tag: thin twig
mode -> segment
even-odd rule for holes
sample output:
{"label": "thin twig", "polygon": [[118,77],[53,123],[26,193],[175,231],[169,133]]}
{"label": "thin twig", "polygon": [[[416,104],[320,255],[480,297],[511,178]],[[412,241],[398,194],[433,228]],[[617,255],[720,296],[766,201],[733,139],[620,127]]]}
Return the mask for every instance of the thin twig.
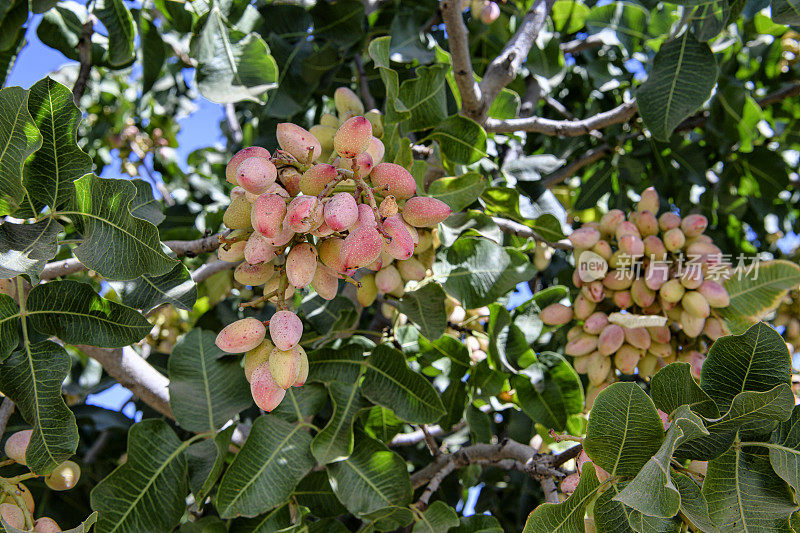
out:
{"label": "thin twig", "polygon": [[573,250],[573,245],[566,239],[554,242],[546,239],[530,227],[508,219],[493,216],[492,220],[498,225],[499,229],[505,233],[515,235],[524,238],[531,238],[538,242],[545,244],[553,248],[565,250]]}
{"label": "thin twig", "polygon": [[13,413],[15,408],[14,404],[10,398],[5,397],[0,405],[0,436],[3,434],[6,428],[8,421]]}
{"label": "thin twig", "polygon": [[218,261],[211,262],[203,265],[190,274],[195,283],[199,283],[222,271],[233,269],[241,263],[239,262],[230,262],[218,260]]}
{"label": "thin twig", "polygon": [[77,46],[80,65],[78,75],[72,90],[73,94],[73,99],[76,106],[79,106],[81,98],[84,94],[91,71],[91,63],[92,45],[91,38],[94,31],[94,16],[89,16],[88,20],[83,24],[82,29]]}
{"label": "thin twig", "polygon": [[376,109],[376,104],[374,99],[370,92],[368,85],[368,81],[362,58],[360,54],[356,53],[354,56],[354,61],[356,69],[359,85],[361,98],[367,110]]}
{"label": "thin twig", "polygon": [[[425,440],[426,437],[424,432],[420,429],[412,432],[398,434],[388,444],[390,447],[415,445]],[[445,435],[448,431],[437,425],[427,427],[428,434],[434,437]],[[467,422],[463,419],[451,429],[450,433],[456,432],[467,426]]]}
{"label": "thin twig", "polygon": [[544,187],[549,188],[554,186],[575,175],[580,169],[601,159],[607,155],[613,153],[614,149],[610,144],[604,143],[586,152],[582,156],[577,159],[572,161],[568,164],[557,171],[543,178],[541,183]]}
{"label": "thin twig", "polygon": [[240,144],[243,139],[243,133],[240,124],[236,115],[235,107],[233,103],[226,103],[224,106],[225,115],[227,124],[233,139],[236,144]]}
{"label": "thin twig", "polygon": [[432,456],[437,457],[441,452],[436,441],[429,431],[426,425],[422,424],[420,428],[424,435],[424,439],[427,446]]}
{"label": "thin twig", "polygon": [[578,39],[560,44],[560,48],[563,53],[577,54],[578,53],[585,50],[601,47],[604,43],[602,37],[598,35],[592,35],[582,39]]}
{"label": "thin twig", "polygon": [[595,114],[582,120],[554,120],[535,116],[503,120],[490,118],[486,120],[485,128],[487,132],[513,132],[522,131],[539,133],[556,136],[577,136],[584,135],[608,126],[628,121],[636,114],[637,106],[635,101],[631,101],[622,104],[611,110]]}

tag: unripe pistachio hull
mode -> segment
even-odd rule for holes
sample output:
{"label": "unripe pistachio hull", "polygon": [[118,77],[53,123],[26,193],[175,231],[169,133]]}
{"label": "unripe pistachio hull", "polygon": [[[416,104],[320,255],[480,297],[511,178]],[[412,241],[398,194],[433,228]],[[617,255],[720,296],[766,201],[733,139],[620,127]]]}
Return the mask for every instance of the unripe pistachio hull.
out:
{"label": "unripe pistachio hull", "polygon": [[273,380],[268,361],[258,366],[252,374],[251,385],[251,394],[257,406],[266,412],[270,412],[276,408],[281,402],[285,395],[285,389],[282,388]]}
{"label": "unripe pistachio hull", "polygon": [[271,318],[269,324],[269,328],[270,336],[272,341],[278,349],[284,351],[289,350],[298,344],[302,335],[303,329],[302,322],[296,314],[290,311],[282,310],[275,313]]}
{"label": "unripe pistachio hull", "polygon": [[266,328],[262,322],[254,318],[245,318],[227,325],[218,335],[216,339],[216,345],[223,351],[229,353],[242,353],[251,350],[261,344],[265,337],[266,333]]}

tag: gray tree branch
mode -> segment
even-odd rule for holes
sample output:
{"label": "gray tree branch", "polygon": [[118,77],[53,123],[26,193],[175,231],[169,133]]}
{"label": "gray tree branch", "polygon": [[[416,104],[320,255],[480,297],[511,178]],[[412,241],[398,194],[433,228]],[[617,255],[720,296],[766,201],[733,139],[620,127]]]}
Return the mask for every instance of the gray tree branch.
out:
{"label": "gray tree branch", "polygon": [[536,0],[524,17],[516,33],[508,42],[503,50],[488,66],[479,87],[481,100],[479,123],[484,121],[486,113],[497,96],[515,77],[519,68],[526,59],[529,52],[546,20],[555,0]]}
{"label": "gray tree branch", "polygon": [[515,235],[524,238],[532,238],[536,241],[547,245],[554,249],[573,250],[573,245],[566,239],[555,242],[547,240],[531,228],[524,225],[508,219],[497,217],[492,217],[492,219],[504,233]]}
{"label": "gray tree branch", "polygon": [[479,120],[483,114],[483,101],[480,87],[475,79],[471,61],[467,29],[463,19],[460,0],[441,0],[440,9],[447,31],[454,75],[461,99],[461,110],[464,115],[475,120]]}
{"label": "gray tree branch", "polygon": [[[166,241],[162,242],[179,257],[194,257],[201,254],[212,252],[219,248],[220,244],[219,238],[220,234],[215,234],[198,239],[185,241],[176,240]],[[75,258],[70,258],[64,260],[51,262],[46,265],[40,278],[44,280],[48,280],[86,270],[86,267]]]}
{"label": "gray tree branch", "polygon": [[486,131],[495,133],[525,131],[557,136],[577,136],[589,134],[594,131],[611,125],[629,121],[636,114],[637,106],[635,101],[631,101],[622,104],[611,110],[599,113],[582,120],[555,120],[533,116],[525,118],[520,118],[501,120],[490,118],[486,120],[485,127]]}

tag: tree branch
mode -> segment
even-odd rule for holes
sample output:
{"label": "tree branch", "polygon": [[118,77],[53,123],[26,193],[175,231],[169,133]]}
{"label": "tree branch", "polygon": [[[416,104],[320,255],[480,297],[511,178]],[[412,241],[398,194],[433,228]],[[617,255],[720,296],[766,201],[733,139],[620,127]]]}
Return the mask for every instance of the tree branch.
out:
{"label": "tree branch", "polygon": [[461,98],[461,111],[465,116],[477,120],[483,115],[483,108],[481,92],[481,88],[475,80],[470,54],[467,29],[463,19],[460,0],[441,0],[440,8],[447,32],[454,76]]}
{"label": "tree branch", "polygon": [[368,87],[368,81],[362,58],[360,54],[356,53],[354,56],[354,61],[356,69],[361,98],[367,110],[376,109],[376,103]]}
{"label": "tree branch", "polygon": [[592,35],[582,39],[578,39],[560,44],[560,48],[563,53],[577,54],[578,53],[585,50],[601,47],[604,43],[602,38],[598,35]]}
{"label": "tree branch", "polygon": [[236,144],[240,144],[243,139],[243,133],[240,124],[236,115],[235,107],[233,103],[227,103],[223,105],[227,124],[233,139]]}
{"label": "tree branch", "polygon": [[526,14],[514,36],[510,39],[503,50],[488,66],[479,87],[481,102],[479,122],[483,122],[486,113],[494,100],[503,88],[507,86],[515,77],[518,69],[526,59],[530,50],[546,20],[555,0],[535,0],[532,6]]}
{"label": "tree branch", "polygon": [[195,283],[200,283],[204,281],[215,274],[226,270],[233,269],[238,266],[241,262],[228,262],[220,260],[205,264],[195,270],[191,275],[192,278]]}
{"label": "tree branch", "polygon": [[14,404],[10,398],[5,397],[0,405],[0,437],[4,433],[8,422],[10,418],[14,411]]}
{"label": "tree branch", "polygon": [[169,418],[175,419],[169,403],[169,379],[153,367],[130,347],[109,349],[86,345],[78,345],[77,347],[94,359],[98,361],[108,374],[155,410]]}
{"label": "tree branch", "polygon": [[788,98],[800,95],[800,82],[798,82],[784,87],[772,93],[770,93],[756,101],[762,108],[768,105],[778,103]]}
{"label": "tree branch", "polygon": [[91,60],[92,48],[91,37],[94,31],[94,17],[90,15],[87,21],[83,24],[82,29],[77,46],[80,65],[78,75],[72,90],[73,94],[73,99],[76,106],[79,106],[80,100],[85,91],[91,71]]}
{"label": "tree branch", "polygon": [[565,474],[556,468],[578,455],[583,447],[576,446],[556,455],[549,454],[545,455],[540,454],[531,446],[509,439],[505,439],[497,444],[474,444],[451,454],[443,454],[436,457],[433,462],[411,475],[411,482],[414,489],[427,485],[419,500],[422,507],[426,506],[430,498],[447,475],[462,467],[475,464],[522,471],[542,481],[554,477],[562,478]]}
{"label": "tree branch", "polygon": [[581,157],[571,162],[559,170],[545,177],[541,182],[544,187],[549,188],[560,183],[576,174],[578,170],[601,159],[607,155],[613,153],[614,149],[611,145],[604,143],[588,151]]}
{"label": "tree branch", "polygon": [[[421,429],[412,432],[397,434],[387,445],[391,447],[402,446],[411,446],[423,441],[426,439],[425,433]],[[467,423],[463,420],[455,425],[449,432],[437,425],[427,427],[428,434],[434,437],[441,436],[450,433],[456,432],[466,427]]]}
{"label": "tree branch", "polygon": [[515,235],[524,238],[532,238],[536,241],[547,245],[553,248],[567,250],[572,250],[573,246],[570,241],[565,239],[557,242],[553,242],[546,239],[529,227],[508,219],[497,217],[492,217],[492,219],[504,233]]}
{"label": "tree branch", "polygon": [[[198,239],[186,241],[175,240],[171,241],[162,241],[166,246],[176,253],[177,257],[194,257],[203,253],[207,253],[215,251],[220,245],[219,236],[224,234],[214,234]],[[68,259],[52,262],[46,265],[40,278],[44,280],[48,280],[86,270],[86,267],[73,257]],[[212,274],[224,269],[219,267],[220,270],[213,271]],[[236,267],[235,263],[232,267]]]}
{"label": "tree branch", "polygon": [[490,118],[486,120],[485,128],[487,132],[493,132],[497,133],[523,131],[559,136],[577,136],[589,134],[593,131],[618,123],[626,122],[636,114],[637,106],[635,101],[630,101],[622,104],[611,110],[599,113],[582,120],[555,120],[533,116],[525,118],[520,118],[501,120]]}

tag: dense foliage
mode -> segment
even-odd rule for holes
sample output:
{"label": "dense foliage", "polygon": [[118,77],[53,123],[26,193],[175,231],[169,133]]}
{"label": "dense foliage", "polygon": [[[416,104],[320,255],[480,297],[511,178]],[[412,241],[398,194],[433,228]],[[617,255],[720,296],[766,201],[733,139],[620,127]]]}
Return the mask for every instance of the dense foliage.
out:
{"label": "dense foliage", "polygon": [[[490,532],[800,531],[800,412],[793,386],[792,355],[800,342],[796,245],[800,139],[800,4],[795,0],[627,1],[559,0],[263,1],[4,0],[0,5],[0,438],[0,526],[7,531],[194,532],[352,531]],[[12,69],[27,69],[24,48],[32,34],[71,61],[60,70],[26,88],[6,85]],[[176,139],[199,98],[218,104],[223,118],[205,146],[184,156]],[[133,392],[136,416],[98,406],[93,398],[120,385]]]}

